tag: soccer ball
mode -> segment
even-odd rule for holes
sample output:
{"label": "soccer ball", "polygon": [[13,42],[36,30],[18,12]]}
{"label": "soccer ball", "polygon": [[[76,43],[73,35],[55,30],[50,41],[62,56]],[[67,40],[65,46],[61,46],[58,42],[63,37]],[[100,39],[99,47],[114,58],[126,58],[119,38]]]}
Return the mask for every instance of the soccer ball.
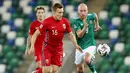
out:
{"label": "soccer ball", "polygon": [[99,44],[97,48],[97,53],[102,56],[104,56],[109,55],[110,49],[110,47],[106,44]]}

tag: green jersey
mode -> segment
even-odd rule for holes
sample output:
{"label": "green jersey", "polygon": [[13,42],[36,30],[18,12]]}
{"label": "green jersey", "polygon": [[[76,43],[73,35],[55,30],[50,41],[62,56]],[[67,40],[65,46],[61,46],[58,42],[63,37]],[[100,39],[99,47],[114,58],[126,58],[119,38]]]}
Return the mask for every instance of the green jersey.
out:
{"label": "green jersey", "polygon": [[94,37],[94,19],[96,18],[95,13],[89,13],[86,18],[86,21],[88,25],[88,28],[87,28],[85,33],[82,38],[78,38],[77,34],[76,33],[77,30],[82,30],[84,26],[83,22],[80,18],[74,19],[72,20],[71,25],[75,32],[77,42],[79,46],[81,46],[82,49],[85,49],[89,47],[90,46],[96,46],[96,43]]}

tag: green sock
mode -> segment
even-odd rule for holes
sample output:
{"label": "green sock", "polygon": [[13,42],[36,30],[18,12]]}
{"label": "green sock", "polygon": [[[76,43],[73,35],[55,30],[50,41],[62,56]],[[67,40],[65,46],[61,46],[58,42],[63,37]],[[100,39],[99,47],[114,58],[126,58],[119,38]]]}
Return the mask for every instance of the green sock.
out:
{"label": "green sock", "polygon": [[90,69],[92,72],[96,71],[95,66],[93,63],[88,63],[90,64],[87,64]]}

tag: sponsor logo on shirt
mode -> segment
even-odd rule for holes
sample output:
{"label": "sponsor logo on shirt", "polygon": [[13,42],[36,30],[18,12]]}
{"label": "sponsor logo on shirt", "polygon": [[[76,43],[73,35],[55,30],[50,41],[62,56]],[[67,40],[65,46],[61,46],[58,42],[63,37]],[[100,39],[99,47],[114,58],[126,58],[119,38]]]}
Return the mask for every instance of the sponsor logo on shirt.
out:
{"label": "sponsor logo on shirt", "polygon": [[92,20],[91,19],[90,24],[92,24]]}
{"label": "sponsor logo on shirt", "polygon": [[62,24],[63,28],[66,29],[66,25],[64,24]]}

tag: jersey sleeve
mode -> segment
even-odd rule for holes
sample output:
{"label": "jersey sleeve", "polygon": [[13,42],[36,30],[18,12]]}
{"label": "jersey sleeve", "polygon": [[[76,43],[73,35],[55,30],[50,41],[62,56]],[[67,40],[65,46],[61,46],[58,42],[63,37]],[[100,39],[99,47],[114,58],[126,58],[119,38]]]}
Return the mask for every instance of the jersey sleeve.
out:
{"label": "jersey sleeve", "polygon": [[80,26],[76,19],[73,19],[71,22],[71,27],[75,30],[73,31],[81,30]]}
{"label": "jersey sleeve", "polygon": [[93,13],[89,13],[87,17],[89,20],[95,20],[96,19],[96,15],[93,11]]}
{"label": "jersey sleeve", "polygon": [[35,31],[35,27],[33,21],[30,25],[29,30],[29,34],[32,35],[33,35]]}
{"label": "jersey sleeve", "polygon": [[95,21],[96,17],[96,13],[93,12],[92,15],[92,17]]}
{"label": "jersey sleeve", "polygon": [[66,19],[65,18],[66,30],[67,34],[68,33],[72,31],[70,25],[69,21]]}

